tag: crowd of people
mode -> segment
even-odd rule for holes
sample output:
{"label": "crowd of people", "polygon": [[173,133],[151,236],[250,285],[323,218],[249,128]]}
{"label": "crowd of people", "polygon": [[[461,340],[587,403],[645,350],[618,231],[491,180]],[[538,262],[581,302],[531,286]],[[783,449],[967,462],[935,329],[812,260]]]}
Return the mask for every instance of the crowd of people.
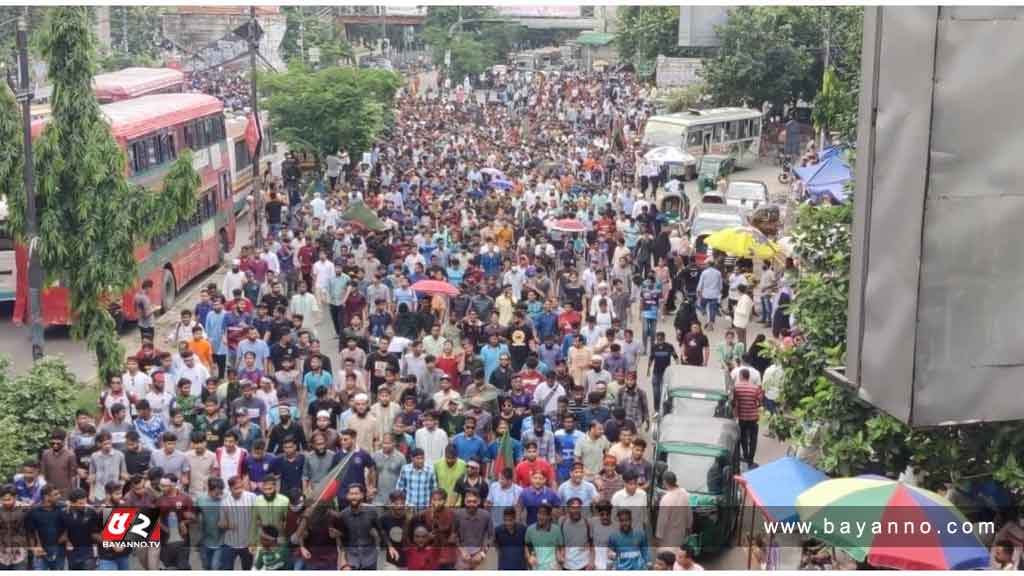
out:
{"label": "crowd of people", "polygon": [[240,71],[225,70],[222,66],[205,70],[193,71],[189,73],[188,83],[191,91],[200,92],[214,96],[222,100],[226,108],[234,110],[241,110],[250,106],[251,84],[245,73]]}
{"label": "crowd of people", "polygon": [[[772,410],[778,370],[759,354],[764,336],[746,341],[757,310],[779,339],[790,338],[786,308],[792,293],[794,270],[753,269],[694,254],[680,228],[668,225],[656,206],[657,183],[638,193],[636,137],[652,107],[629,74],[515,75],[488,98],[462,97],[454,92],[401,95],[394,125],[362,163],[341,150],[327,161],[326,177],[309,196],[294,158],[285,159],[281,179],[268,183],[265,207],[268,235],[260,248],[245,248],[220,282],[201,287],[199,301],[163,334],[141,324],[142,347],[126,359],[124,373],[109,376],[95,412],[81,411],[71,431],[54,431],[51,445],[0,493],[0,567],[188,569],[197,555],[203,569],[473,569],[496,565],[500,569],[701,569],[686,541],[692,522],[687,494],[671,470],[656,476],[650,459],[651,424],[659,417],[662,376],[672,363],[719,366],[733,374],[745,460],[753,465],[760,404]],[[161,531],[158,549],[100,544],[106,517],[117,506],[156,510]],[[192,80],[223,95],[245,84],[212,77]],[[346,209],[362,202],[376,219],[359,223],[341,218]],[[456,288],[457,295],[412,288],[429,279]],[[713,357],[705,331],[728,330]],[[136,304],[143,319],[153,312],[144,285]],[[549,226],[557,218],[581,222],[580,233]],[[672,508],[652,516],[654,493]],[[669,318],[678,331],[666,335],[658,322]],[[649,375],[653,394],[638,386]],[[717,315],[723,303],[732,317]]]}

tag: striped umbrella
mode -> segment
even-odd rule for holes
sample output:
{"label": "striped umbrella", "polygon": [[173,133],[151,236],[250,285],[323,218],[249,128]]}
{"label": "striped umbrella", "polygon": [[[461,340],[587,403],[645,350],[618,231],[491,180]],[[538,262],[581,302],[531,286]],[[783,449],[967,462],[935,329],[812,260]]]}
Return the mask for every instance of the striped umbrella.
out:
{"label": "striped umbrella", "polygon": [[973,526],[953,504],[936,493],[900,482],[874,477],[857,477],[823,481],[801,493],[795,502],[803,526],[810,528],[810,534],[849,553],[855,560],[864,561],[876,567],[906,570],[966,570],[986,567],[989,563],[989,553],[973,532]]}

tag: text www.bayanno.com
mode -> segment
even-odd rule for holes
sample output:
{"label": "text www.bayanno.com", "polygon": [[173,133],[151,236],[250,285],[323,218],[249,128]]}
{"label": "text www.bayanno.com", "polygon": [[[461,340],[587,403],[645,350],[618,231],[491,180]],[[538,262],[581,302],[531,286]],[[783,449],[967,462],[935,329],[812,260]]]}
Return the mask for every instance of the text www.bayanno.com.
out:
{"label": "text www.bayanno.com", "polygon": [[819,523],[799,521],[785,522],[764,522],[764,531],[770,535],[788,535],[811,536],[836,535],[860,538],[866,535],[903,536],[913,536],[937,534],[966,534],[987,535],[996,534],[995,522],[979,522],[979,523],[951,521],[943,525],[925,521],[835,521],[824,519]]}

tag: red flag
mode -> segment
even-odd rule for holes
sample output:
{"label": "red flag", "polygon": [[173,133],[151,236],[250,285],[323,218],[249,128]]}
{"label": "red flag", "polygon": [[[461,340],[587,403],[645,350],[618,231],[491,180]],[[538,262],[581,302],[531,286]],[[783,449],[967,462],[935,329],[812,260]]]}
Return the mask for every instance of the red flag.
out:
{"label": "red flag", "polygon": [[251,157],[256,158],[261,146],[263,137],[260,122],[258,115],[254,113],[250,113],[244,135],[247,146]]}
{"label": "red flag", "polygon": [[306,509],[305,513],[308,517],[321,504],[328,502],[337,497],[341,485],[341,481],[350,459],[355,452],[353,451],[338,462],[317,485],[314,486],[309,494],[307,494]]}

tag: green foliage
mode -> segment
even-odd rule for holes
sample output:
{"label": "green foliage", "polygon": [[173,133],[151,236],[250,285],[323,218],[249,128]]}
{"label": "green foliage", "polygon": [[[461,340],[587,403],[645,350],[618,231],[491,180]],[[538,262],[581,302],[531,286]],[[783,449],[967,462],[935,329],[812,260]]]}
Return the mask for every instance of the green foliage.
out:
{"label": "green foliage", "polygon": [[618,9],[619,24],[615,37],[615,43],[621,59],[625,61],[632,61],[639,67],[652,69],[658,55],[673,56],[681,55],[678,45],[678,23],[680,12],[678,6],[625,6]]}
{"label": "green foliage", "polygon": [[0,477],[9,479],[23,462],[45,448],[50,434],[54,429],[68,429],[73,423],[76,396],[81,385],[62,360],[50,356],[33,365],[27,373],[17,376],[10,375],[10,361],[0,357]]}
{"label": "green foliage", "polygon": [[459,20],[460,8],[456,6],[430,6],[422,37],[431,50],[433,62],[442,67],[445,63],[445,56],[450,50],[451,58],[450,76],[454,82],[461,82],[465,76],[479,74],[491,66],[507,61],[510,54],[526,44],[551,45],[564,37],[552,31],[531,30],[509,23],[491,23],[471,22],[478,19],[499,18],[499,14],[492,7],[468,6],[461,7],[461,16],[465,24],[461,32],[456,28],[449,37],[449,30]]}
{"label": "green foliage", "polygon": [[[52,117],[35,144],[36,200],[39,217],[39,245],[37,253],[50,281],[58,280],[69,290],[71,311],[75,319],[71,335],[84,339],[96,355],[101,377],[120,370],[124,351],[119,341],[114,320],[106,306],[107,297],[123,293],[135,284],[138,272],[134,248],[171,228],[179,219],[189,217],[195,208],[199,179],[191,166],[191,154],[183,153],[176,162],[159,194],[132,185],[125,176],[125,156],[114,140],[91,87],[96,55],[87,7],[62,7],[51,10],[44,49],[49,65],[49,77],[53,80]],[[10,224],[17,235],[24,238],[24,191],[19,188],[11,196]]]}
{"label": "green foliage", "polygon": [[851,90],[847,82],[840,79],[834,67],[830,66],[824,73],[821,90],[815,98],[812,116],[816,130],[836,131],[840,133],[841,138],[847,141],[855,140],[858,105],[856,92]]}
{"label": "green foliage", "polygon": [[[162,7],[136,5],[128,6],[109,6],[111,52],[127,64],[118,68],[102,68],[106,70],[115,70],[131,65],[148,65],[145,63],[159,63],[161,54],[160,44],[162,40]],[[116,60],[109,63],[116,65]]]}
{"label": "green foliage", "polygon": [[660,96],[658,100],[664,100],[668,113],[674,113],[682,112],[697,107],[707,96],[705,83],[698,82],[682,88],[669,90],[664,96]]}
{"label": "green foliage", "polygon": [[[308,60],[308,52],[310,48],[316,47],[320,49],[320,66],[336,66],[340,60],[351,61],[354,53],[351,45],[340,37],[332,19],[322,19],[316,13],[323,7],[285,6],[281,7],[286,17],[286,31],[281,43],[280,48],[284,60],[288,62],[294,61],[303,62]],[[301,48],[300,37],[304,42],[306,52],[304,60]]]}
{"label": "green foliage", "polygon": [[[820,89],[827,35],[832,47],[832,65],[836,68],[840,80],[850,86],[856,86],[855,76],[859,75],[862,7],[814,6],[766,6],[739,6],[731,11],[728,21],[717,31],[722,44],[717,55],[704,61],[703,73],[718,104],[747,104],[758,108],[764,102],[771,102],[777,110],[800,99],[811,101]],[[856,96],[852,100],[852,111],[856,114]]]}
{"label": "green foliage", "polygon": [[489,67],[500,61],[492,48],[481,42],[464,35],[458,37],[450,44],[451,54],[451,65],[450,76],[453,82],[460,83],[467,76],[476,76],[483,72]]}
{"label": "green foliage", "polygon": [[383,70],[330,67],[315,72],[298,65],[293,65],[285,72],[261,76],[261,89],[265,95],[264,104],[269,111],[276,135],[295,149],[311,150],[322,156],[343,147],[353,156],[369,149],[388,119],[395,94],[401,83],[400,77],[392,72]]}
{"label": "green foliage", "polygon": [[22,158],[23,140],[23,130],[17,102],[6,83],[0,88],[0,144],[0,168],[0,198],[13,192],[23,187],[23,162]]}

